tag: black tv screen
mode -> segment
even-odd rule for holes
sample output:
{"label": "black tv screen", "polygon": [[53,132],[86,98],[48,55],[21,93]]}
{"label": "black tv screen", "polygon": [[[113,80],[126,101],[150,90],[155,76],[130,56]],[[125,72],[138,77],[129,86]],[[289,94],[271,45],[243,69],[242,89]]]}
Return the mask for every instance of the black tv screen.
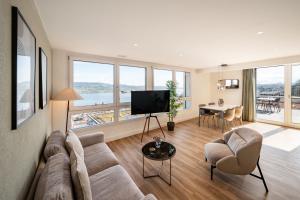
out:
{"label": "black tv screen", "polygon": [[158,113],[165,112],[169,112],[170,102],[170,91],[168,90],[155,90],[151,91],[132,91],[131,94],[131,115],[142,114]]}

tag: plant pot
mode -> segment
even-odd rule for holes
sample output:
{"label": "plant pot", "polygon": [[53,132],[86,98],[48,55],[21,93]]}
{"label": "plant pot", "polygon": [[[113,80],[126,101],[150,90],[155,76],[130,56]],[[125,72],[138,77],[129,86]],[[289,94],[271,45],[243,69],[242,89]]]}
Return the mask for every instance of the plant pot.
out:
{"label": "plant pot", "polygon": [[174,131],[175,125],[175,123],[173,122],[167,122],[168,131]]}

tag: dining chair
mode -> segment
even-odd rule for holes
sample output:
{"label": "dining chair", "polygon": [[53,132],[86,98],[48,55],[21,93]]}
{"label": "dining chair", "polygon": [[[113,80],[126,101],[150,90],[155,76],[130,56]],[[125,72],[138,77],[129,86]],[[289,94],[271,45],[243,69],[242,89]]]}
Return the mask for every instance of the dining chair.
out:
{"label": "dining chair", "polygon": [[[207,106],[205,105],[207,104],[200,104],[198,105],[199,109],[199,118],[198,116],[199,120],[198,123],[200,127],[201,125],[201,118],[203,118],[203,124],[204,126],[205,119],[209,117],[210,117],[209,113],[208,113],[204,110],[200,108]],[[208,122],[208,127],[209,125],[209,120]]]}
{"label": "dining chair", "polygon": [[274,107],[274,111],[275,113],[277,108],[277,112],[280,112],[281,111],[280,102],[280,97],[278,97],[276,98],[275,99],[272,103],[273,109]]}
{"label": "dining chair", "polygon": [[233,125],[232,126],[234,125],[233,122],[235,118],[235,108],[231,108],[233,109],[228,109],[225,113],[224,115],[225,127],[229,128],[229,125]]}
{"label": "dining chair", "polygon": [[235,108],[235,121],[239,121],[241,126],[242,124],[243,126],[242,118],[243,108],[242,104],[241,106]]}

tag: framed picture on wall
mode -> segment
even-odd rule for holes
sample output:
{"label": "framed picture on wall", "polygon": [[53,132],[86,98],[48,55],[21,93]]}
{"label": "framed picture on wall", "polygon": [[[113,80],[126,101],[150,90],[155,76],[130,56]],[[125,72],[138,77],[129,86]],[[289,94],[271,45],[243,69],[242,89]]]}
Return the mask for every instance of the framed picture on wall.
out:
{"label": "framed picture on wall", "polygon": [[39,108],[42,109],[47,105],[47,57],[45,53],[44,52],[40,46],[39,51]]}
{"label": "framed picture on wall", "polygon": [[33,116],[35,112],[35,77],[36,55],[36,39],[33,33],[23,17],[17,7],[12,7],[12,129],[17,129],[21,125],[27,120]]}

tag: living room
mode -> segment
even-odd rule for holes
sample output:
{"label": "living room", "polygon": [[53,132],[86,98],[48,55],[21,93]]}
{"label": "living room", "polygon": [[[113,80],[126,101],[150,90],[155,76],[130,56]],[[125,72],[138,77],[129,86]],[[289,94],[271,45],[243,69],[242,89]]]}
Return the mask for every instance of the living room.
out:
{"label": "living room", "polygon": [[[262,1],[167,1],[163,2],[131,1],[82,1],[2,0],[0,4],[0,103],[0,111],[2,118],[0,122],[0,181],[0,199],[57,199],[62,195],[66,199],[264,199],[297,199],[297,185],[300,181],[299,171],[300,139],[300,55],[299,2],[294,0]],[[79,169],[80,164],[84,165],[84,174]],[[58,167],[69,169],[56,171]]]}

